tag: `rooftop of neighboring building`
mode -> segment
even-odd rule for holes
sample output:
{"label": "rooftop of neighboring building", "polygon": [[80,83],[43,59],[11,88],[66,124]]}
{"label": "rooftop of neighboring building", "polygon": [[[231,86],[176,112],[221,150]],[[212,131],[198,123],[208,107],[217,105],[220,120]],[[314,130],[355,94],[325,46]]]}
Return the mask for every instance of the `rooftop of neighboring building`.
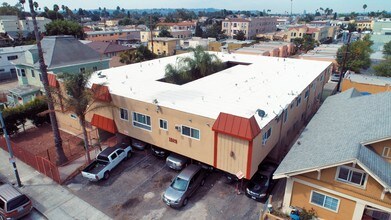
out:
{"label": "rooftop of neighboring building", "polygon": [[132,48],[116,44],[117,43],[111,42],[105,42],[97,41],[95,42],[87,43],[86,45],[93,49],[101,54],[105,54],[109,53],[120,52],[125,51],[133,49]]}
{"label": "rooftop of neighboring building", "polygon": [[190,21],[183,21],[181,22],[176,23],[164,22],[158,23],[157,26],[192,26],[196,25],[196,22]]}
{"label": "rooftop of neighboring building", "polygon": [[135,32],[140,32],[140,30],[138,29],[118,29],[114,30],[110,30],[94,31],[90,31],[84,32],[88,35],[105,34],[118,33]]}
{"label": "rooftop of neighboring building", "polygon": [[4,47],[0,48],[0,54],[14,53],[27,51],[28,50],[35,46],[36,45],[25,45],[21,46],[9,47]]}
{"label": "rooftop of neighboring building", "polygon": [[155,37],[157,38],[153,38],[154,43],[155,42],[158,41],[167,42],[173,41],[177,41],[181,40],[177,38],[161,37]]}
{"label": "rooftop of neighboring building", "polygon": [[370,75],[366,75],[360,74],[351,73],[346,75],[344,80],[350,80],[357,83],[368,84],[383,86],[387,85],[391,85],[391,78],[389,77],[374,76]]}
{"label": "rooftop of neighboring building", "polygon": [[391,185],[391,164],[386,161],[365,145],[365,143],[373,143],[380,140],[391,139],[391,117],[389,117],[389,109],[391,109],[391,92],[387,92],[370,95],[363,95],[355,89],[350,89],[342,93],[328,97],[283,160],[274,174],[276,178],[280,178],[295,174],[308,172],[342,164],[355,163],[370,172],[372,176],[382,183],[386,188],[390,189]]}
{"label": "rooftop of neighboring building", "polygon": [[[111,94],[151,103],[154,99],[161,106],[202,116],[216,119],[221,112],[247,118],[255,116],[260,128],[266,125],[295,100],[296,96],[308,87],[317,76],[329,66],[331,62],[325,62],[246,55],[221,53],[212,53],[219,57],[223,62],[245,63],[251,65],[238,65],[182,85],[178,85],[159,81],[165,77],[165,68],[167,64],[176,64],[179,57],[191,57],[193,54],[187,53],[125,66],[99,71],[100,76],[96,72],[91,79],[91,83],[99,84],[103,83],[108,86]],[[257,108],[266,111],[266,117],[261,118],[256,114]]]}

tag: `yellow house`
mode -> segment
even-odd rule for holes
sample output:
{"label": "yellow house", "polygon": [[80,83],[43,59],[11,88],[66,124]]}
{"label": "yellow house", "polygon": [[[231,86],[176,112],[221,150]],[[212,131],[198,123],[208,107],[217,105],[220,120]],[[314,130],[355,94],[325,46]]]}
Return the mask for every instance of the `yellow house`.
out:
{"label": "yellow house", "polygon": [[[98,129],[100,134],[115,134],[119,140],[134,138],[182,155],[232,174],[243,173],[245,179],[249,179],[256,171],[261,161],[267,156],[278,159],[283,157],[284,149],[302,126],[317,110],[324,85],[327,81],[331,72],[331,63],[293,59],[222,53],[214,53],[226,66],[226,69],[205,77],[180,85],[165,82],[165,69],[167,64],[178,65],[181,58],[192,57],[189,53],[104,70],[94,74],[90,81],[91,88],[102,86],[102,94],[95,92],[100,100],[116,107],[99,108],[88,114],[86,118],[94,128]],[[58,112],[57,116],[61,130],[77,134],[81,133],[77,119],[68,112]]]}
{"label": "yellow house", "polygon": [[391,118],[389,114],[389,106],[391,99],[391,91],[374,95],[363,95],[355,89],[350,89],[340,94],[329,97],[324,103],[281,163],[274,175],[275,179],[287,178],[283,205],[283,209],[289,213],[290,207],[296,207],[315,210],[317,216],[321,219],[351,219],[355,220],[368,219],[391,219]]}
{"label": "yellow house", "polygon": [[287,37],[286,41],[288,42],[292,42],[294,38],[302,38],[307,35],[307,36],[311,36],[314,40],[319,42],[321,43],[325,41],[329,38],[334,34],[335,27],[325,27],[327,26],[319,27],[314,27],[303,25],[302,26],[292,27],[288,29],[287,33]]}
{"label": "yellow house", "polygon": [[373,29],[374,20],[358,20],[354,22],[357,24],[357,29],[358,31],[371,30]]}
{"label": "yellow house", "polygon": [[354,88],[359,91],[373,94],[381,92],[391,91],[391,78],[387,77],[383,77],[366,75],[350,73],[346,75],[342,82],[341,91],[345,91],[351,88]]}
{"label": "yellow house", "polygon": [[151,41],[148,42],[148,49],[152,51],[154,54],[159,55],[168,56],[175,55],[176,53],[176,51],[179,47],[179,39],[175,38],[166,38],[158,37],[153,39],[153,42]]}

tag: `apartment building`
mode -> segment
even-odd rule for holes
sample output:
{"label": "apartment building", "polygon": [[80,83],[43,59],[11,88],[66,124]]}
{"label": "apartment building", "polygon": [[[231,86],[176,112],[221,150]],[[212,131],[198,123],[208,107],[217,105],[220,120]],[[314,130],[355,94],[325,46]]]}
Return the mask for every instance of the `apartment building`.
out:
{"label": "apartment building", "polygon": [[152,46],[152,41],[149,41],[148,44],[148,49],[152,51],[154,54],[159,55],[168,56],[175,55],[177,50],[180,49],[179,40],[180,39],[174,38],[168,38],[158,37],[153,39],[153,49]]}
{"label": "apartment building", "polygon": [[[0,16],[0,33],[6,33],[12,37],[15,38],[20,34],[24,35],[22,36],[26,36],[29,34],[34,31],[34,25],[33,27],[32,17],[28,17],[27,16],[25,20],[19,20],[18,16],[7,15],[4,15]],[[45,25],[51,22],[51,20],[47,18],[43,17],[36,17],[38,29],[41,32],[46,32]]]}
{"label": "apartment building", "polygon": [[[96,98],[115,107],[109,107],[91,112],[87,115],[87,120],[100,131],[116,134],[118,138],[132,137],[193,159],[232,174],[240,172],[248,179],[256,172],[259,164],[266,156],[283,157],[284,148],[289,141],[288,137],[295,136],[302,125],[317,110],[324,83],[327,81],[331,68],[331,63],[291,59],[222,53],[214,54],[227,65],[227,69],[182,85],[164,82],[166,64],[176,65],[179,59],[193,56],[188,53],[100,71],[92,76],[90,83],[91,88],[100,88],[101,93],[96,93]],[[70,112],[58,112],[57,116],[61,130],[77,134],[81,132],[80,126]]]}
{"label": "apartment building", "polygon": [[168,31],[189,30],[193,34],[195,33],[195,29],[197,24],[197,22],[193,21],[182,21],[184,22],[173,23],[169,23],[165,22],[159,23],[156,25],[156,29],[158,30],[167,29]]}
{"label": "apartment building", "polygon": [[[168,30],[172,36],[173,38],[182,39],[188,39],[192,37],[192,31],[190,30]],[[140,38],[141,42],[145,43],[151,40],[151,31],[141,31],[140,34]],[[153,37],[156,38],[159,36],[160,30],[153,30],[152,33]]]}
{"label": "apartment building", "polygon": [[292,42],[294,38],[302,38],[305,36],[311,36],[314,40],[319,42],[321,43],[329,39],[329,38],[333,38],[335,27],[325,27],[327,26],[319,27],[315,27],[303,25],[302,26],[292,27],[288,29],[287,34],[287,39],[286,39],[288,42]]}
{"label": "apartment building", "polygon": [[295,54],[295,47],[293,43],[287,42],[259,42],[248,47],[244,47],[233,51],[233,53],[244,54],[249,54],[266,56],[281,57],[287,57]]}
{"label": "apartment building", "polygon": [[308,52],[297,57],[299,59],[315,60],[319,61],[323,61],[332,62],[333,64],[333,70],[334,72],[338,71],[338,67],[339,67],[337,60],[337,53],[339,49],[344,45],[342,44],[322,44],[317,47],[316,47],[312,50],[308,51]]}
{"label": "apartment building", "polygon": [[128,40],[129,41],[139,41],[140,39],[140,30],[138,29],[116,29],[116,30],[96,31],[89,31],[85,32],[86,36],[86,40],[93,41],[94,41],[115,42]]}
{"label": "apartment building", "polygon": [[233,38],[235,37],[238,32],[238,31],[242,31],[245,35],[247,40],[248,39],[252,39],[258,34],[262,33],[266,33],[276,31],[277,19],[278,18],[272,17],[253,17],[249,18],[226,18],[226,19],[222,21],[222,30],[228,37]]}
{"label": "apartment building", "polygon": [[357,24],[357,29],[360,33],[360,31],[368,30],[372,30],[373,28],[374,20],[358,20],[354,22]]}
{"label": "apartment building", "polygon": [[16,70],[15,66],[13,62],[17,61],[18,60],[22,57],[23,57],[25,52],[34,46],[35,45],[25,45],[27,46],[6,47],[0,48],[0,81],[3,80],[14,78],[16,79],[17,78],[16,74]]}
{"label": "apartment building", "polygon": [[389,115],[391,92],[387,92],[370,95],[364,95],[354,89],[350,89],[342,93],[328,97],[279,166],[275,173],[273,178],[278,179],[286,178],[286,185],[283,203],[283,210],[289,212],[292,206],[315,211],[318,218],[325,219],[350,219],[354,220],[371,219],[383,219],[387,220],[391,218],[391,126],[391,119]]}

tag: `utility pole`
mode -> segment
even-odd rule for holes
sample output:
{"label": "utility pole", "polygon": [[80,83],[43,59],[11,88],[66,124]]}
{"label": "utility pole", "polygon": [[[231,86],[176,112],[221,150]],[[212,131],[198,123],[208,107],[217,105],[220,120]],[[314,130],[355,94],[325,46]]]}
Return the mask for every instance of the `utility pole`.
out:
{"label": "utility pole", "polygon": [[2,114],[2,112],[0,109],[0,120],[2,128],[8,149],[9,154],[10,156],[9,161],[12,163],[15,174],[16,179],[17,181],[18,187],[22,187],[22,186],[18,172],[15,159],[13,155],[13,153],[9,138],[4,121]]}
{"label": "utility pole", "polygon": [[153,34],[152,20],[152,16],[150,15],[149,19],[149,23],[151,24],[149,24],[151,39],[151,45],[152,53],[154,53],[154,49]]}
{"label": "utility pole", "polygon": [[350,45],[351,35],[351,34],[349,31],[347,45],[346,49],[344,53],[343,61],[340,73],[338,82],[337,87],[337,91],[340,91],[341,82],[342,80],[345,67],[347,58]]}
{"label": "utility pole", "polygon": [[292,12],[293,0],[291,0],[291,18],[292,16]]}

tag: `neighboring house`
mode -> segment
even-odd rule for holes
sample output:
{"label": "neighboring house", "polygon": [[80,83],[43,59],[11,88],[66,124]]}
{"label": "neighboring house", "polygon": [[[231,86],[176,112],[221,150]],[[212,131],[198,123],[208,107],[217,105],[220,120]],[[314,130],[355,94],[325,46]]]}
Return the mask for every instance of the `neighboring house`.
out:
{"label": "neighboring house", "polygon": [[[8,15],[2,15],[4,16],[0,16],[0,33],[6,33],[14,38],[18,38],[18,35],[23,34],[23,36],[27,36],[29,34],[34,31],[34,29],[32,21],[32,17],[28,17],[27,16],[25,20],[19,20],[18,16]],[[39,32],[46,32],[45,25],[51,22],[51,20],[47,18],[43,17],[38,17],[36,18]]]}
{"label": "neighboring house", "polygon": [[278,57],[287,57],[295,54],[295,47],[293,43],[285,42],[276,42],[270,41],[272,42],[260,42],[247,47],[243,47],[232,52],[234,53],[247,54],[249,54]]}
{"label": "neighboring house", "polygon": [[102,42],[94,41],[96,42],[87,43],[86,45],[98,52],[101,56],[102,57],[107,57],[111,58],[110,61],[110,68],[112,67],[116,67],[121,66],[126,64],[121,63],[119,55],[123,52],[136,50],[136,48],[125,46],[120,45],[116,43],[110,42]]}
{"label": "neighboring house", "polygon": [[384,92],[391,92],[391,78],[389,77],[385,77],[366,75],[350,73],[346,74],[345,73],[345,77],[342,82],[341,89],[343,91],[349,90],[349,89],[353,88],[363,93],[367,93],[374,94]]}
{"label": "neighboring house", "polygon": [[159,23],[156,25],[156,29],[159,31],[163,29],[166,29],[171,32],[172,31],[176,31],[180,30],[182,31],[186,30],[190,31],[191,35],[190,36],[195,33],[195,29],[197,24],[197,22],[189,21],[182,21],[184,22],[172,23]]}
{"label": "neighboring house", "polygon": [[246,39],[252,39],[258,34],[271,32],[276,31],[277,19],[278,18],[272,17],[253,17],[249,18],[226,18],[222,23],[222,30],[228,37],[233,38],[234,38],[239,31],[240,31],[244,32]]}
{"label": "neighboring house", "polygon": [[290,207],[296,207],[315,210],[317,216],[321,219],[351,219],[355,220],[370,219],[382,219],[389,220],[391,216],[391,121],[389,109],[391,109],[391,93],[387,92],[374,95],[361,95],[356,89],[350,89],[340,94],[328,97],[281,163],[274,174],[275,179],[287,178],[283,206],[284,211],[289,211]]}
{"label": "neighboring house", "polygon": [[10,79],[15,79],[17,78],[15,66],[12,62],[16,62],[22,57],[23,57],[25,52],[33,47],[35,45],[25,45],[27,46],[6,47],[0,48],[0,81]]}
{"label": "neighboring house", "polygon": [[358,20],[355,22],[357,25],[357,29],[359,32],[367,30],[371,30],[373,29],[374,21],[372,20]]}
{"label": "neighboring house", "polygon": [[[172,36],[173,38],[182,39],[187,39],[192,37],[192,33],[191,30],[168,30]],[[141,31],[140,34],[140,40],[142,43],[146,43],[151,40],[151,31]],[[153,30],[152,33],[153,37],[156,38],[159,36],[160,30]]]}
{"label": "neighboring house", "polygon": [[113,42],[124,41],[128,41],[130,42],[135,41],[139,41],[140,39],[140,30],[138,29],[122,29],[120,30],[116,30],[96,31],[89,31],[85,32],[86,36],[86,40],[95,41]]}
{"label": "neighboring house", "polygon": [[383,46],[390,41],[391,41],[391,20],[389,19],[378,19],[380,20],[375,20],[373,24],[373,28],[371,36],[371,39],[374,43],[371,48],[375,51],[382,51]]}
{"label": "neighboring house", "polygon": [[154,54],[159,55],[168,56],[175,55],[177,50],[180,49],[179,43],[179,39],[175,38],[166,38],[158,37],[153,39],[153,49],[152,46],[152,41],[149,41],[148,44],[148,49],[152,51]]}
{"label": "neighboring house", "polygon": [[193,37],[189,39],[180,40],[180,45],[182,49],[195,48],[198,46],[200,46],[206,50],[208,49],[208,44],[211,42],[216,42],[216,38],[205,38],[197,37]]}
{"label": "neighboring house", "polygon": [[[267,156],[280,159],[285,155],[287,145],[297,134],[304,124],[317,110],[324,85],[331,72],[331,63],[325,62],[224,53],[213,53],[227,65],[226,69],[205,77],[180,85],[164,82],[166,68],[167,64],[177,64],[179,59],[193,56],[190,53],[162,58],[105,70],[93,74],[90,82],[91,88],[100,88],[101,93],[96,93],[100,101],[110,103],[107,108],[95,110],[86,115],[87,120],[102,133],[104,131],[114,134],[120,139],[132,137],[193,159],[234,175],[241,171],[247,180],[255,173],[261,161]],[[56,113],[61,129],[76,134],[81,133],[80,126],[70,112]]]}
{"label": "neighboring house", "polygon": [[289,42],[291,42],[296,38],[302,38],[305,36],[311,36],[314,40],[319,42],[322,43],[331,38],[333,38],[335,27],[328,26],[328,27],[324,26],[320,27],[314,27],[305,25],[301,25],[303,26],[292,27],[288,29],[287,34],[287,39],[285,39]]}
{"label": "neighboring house", "polygon": [[320,21],[313,21],[309,22],[310,27],[311,26],[318,27],[328,26],[331,26],[330,20],[322,20]]}
{"label": "neighboring house", "polygon": [[34,86],[30,85],[22,85],[15,88],[8,90],[7,98],[7,102],[9,106],[13,106],[22,105],[31,101],[42,94],[39,87]]}
{"label": "neighboring house", "polygon": [[230,52],[238,49],[244,47],[249,46],[255,43],[256,42],[251,40],[241,41],[230,39],[226,39],[228,40],[219,41],[215,41],[209,42],[208,46],[208,50],[210,51],[219,52],[226,52],[230,53]]}
{"label": "neighboring house", "polygon": [[[109,58],[102,57],[99,53],[79,41],[71,36],[47,36],[41,41],[45,64],[47,65],[47,69],[55,74],[63,72],[78,73],[88,71],[95,71],[109,68]],[[35,46],[25,52],[23,57],[16,61],[14,63],[16,67],[18,77],[19,85],[31,85],[39,88],[43,91],[42,77],[39,65],[38,48]]]}

